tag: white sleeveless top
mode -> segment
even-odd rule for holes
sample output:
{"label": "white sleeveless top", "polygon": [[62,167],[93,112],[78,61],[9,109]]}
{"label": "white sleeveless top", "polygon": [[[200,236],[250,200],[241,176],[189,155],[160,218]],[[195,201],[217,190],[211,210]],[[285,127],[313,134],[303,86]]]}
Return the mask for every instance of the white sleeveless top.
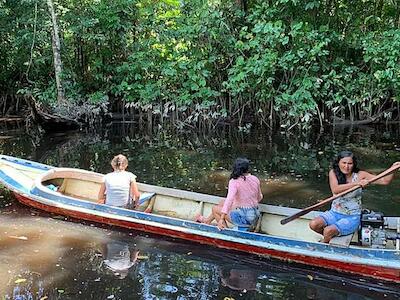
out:
{"label": "white sleeveless top", "polygon": [[133,173],[125,171],[115,171],[104,176],[104,181],[106,189],[106,199],[105,204],[115,206],[122,207],[127,206],[130,202],[130,186],[131,182],[136,182],[136,177]]}
{"label": "white sleeveless top", "polygon": [[[354,191],[347,194],[334,200],[332,203],[331,209],[336,212],[341,214],[350,215],[360,215],[362,210],[362,204],[361,200],[362,196],[362,188],[360,187]],[[358,179],[358,173],[353,173],[351,182],[356,182]]]}

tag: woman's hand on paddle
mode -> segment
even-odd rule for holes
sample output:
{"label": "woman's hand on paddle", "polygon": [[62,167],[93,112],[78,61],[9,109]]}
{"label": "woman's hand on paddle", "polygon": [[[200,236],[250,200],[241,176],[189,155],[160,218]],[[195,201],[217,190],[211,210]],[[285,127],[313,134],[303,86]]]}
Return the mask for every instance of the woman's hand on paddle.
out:
{"label": "woman's hand on paddle", "polygon": [[369,183],[370,182],[366,179],[361,179],[358,183],[359,186],[360,184],[361,188],[365,188]]}
{"label": "woman's hand on paddle", "polygon": [[[392,167],[399,167],[400,169],[400,161],[396,161],[398,162],[393,163]],[[398,170],[400,170],[399,168]]]}

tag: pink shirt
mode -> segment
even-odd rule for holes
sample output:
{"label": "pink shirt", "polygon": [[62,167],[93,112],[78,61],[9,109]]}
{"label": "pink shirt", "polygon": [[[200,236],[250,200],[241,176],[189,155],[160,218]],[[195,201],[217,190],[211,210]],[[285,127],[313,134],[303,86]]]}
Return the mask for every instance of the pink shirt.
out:
{"label": "pink shirt", "polygon": [[225,214],[238,207],[244,207],[248,208],[252,207],[256,207],[263,196],[261,192],[260,183],[259,179],[253,175],[247,175],[245,181],[243,177],[240,177],[236,179],[230,179],[228,187],[228,193],[227,197],[225,201],[221,213]]}

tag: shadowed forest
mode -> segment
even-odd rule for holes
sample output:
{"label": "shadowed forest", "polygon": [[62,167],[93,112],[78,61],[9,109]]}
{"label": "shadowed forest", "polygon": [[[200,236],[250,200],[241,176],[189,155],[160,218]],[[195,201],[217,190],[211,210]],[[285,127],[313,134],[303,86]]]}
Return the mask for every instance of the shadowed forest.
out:
{"label": "shadowed forest", "polygon": [[107,118],[144,120],[150,127],[172,125],[177,128],[211,129],[220,124],[233,124],[244,130],[257,126],[287,130],[335,122],[364,124],[399,120],[400,64],[400,2],[391,0],[279,0],[275,1],[257,0],[159,0],[49,0],[45,1],[31,0],[18,1],[2,0],[0,4],[0,111],[3,116],[28,116],[27,121],[40,122],[36,116],[37,111],[60,116],[89,125]]}

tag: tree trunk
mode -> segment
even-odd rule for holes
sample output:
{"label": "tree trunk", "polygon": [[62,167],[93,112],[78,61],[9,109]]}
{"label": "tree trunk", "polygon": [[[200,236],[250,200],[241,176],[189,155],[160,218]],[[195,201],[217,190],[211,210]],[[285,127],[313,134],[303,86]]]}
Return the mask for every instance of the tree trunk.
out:
{"label": "tree trunk", "polygon": [[54,61],[55,76],[56,80],[57,96],[57,100],[59,104],[66,101],[64,91],[63,85],[61,77],[62,72],[61,49],[59,34],[59,29],[57,24],[57,20],[54,8],[53,1],[51,0],[47,0],[48,9],[51,16],[52,26],[52,45]]}
{"label": "tree trunk", "polygon": [[242,11],[246,13],[247,11],[247,0],[236,0],[236,2],[240,7]]}

